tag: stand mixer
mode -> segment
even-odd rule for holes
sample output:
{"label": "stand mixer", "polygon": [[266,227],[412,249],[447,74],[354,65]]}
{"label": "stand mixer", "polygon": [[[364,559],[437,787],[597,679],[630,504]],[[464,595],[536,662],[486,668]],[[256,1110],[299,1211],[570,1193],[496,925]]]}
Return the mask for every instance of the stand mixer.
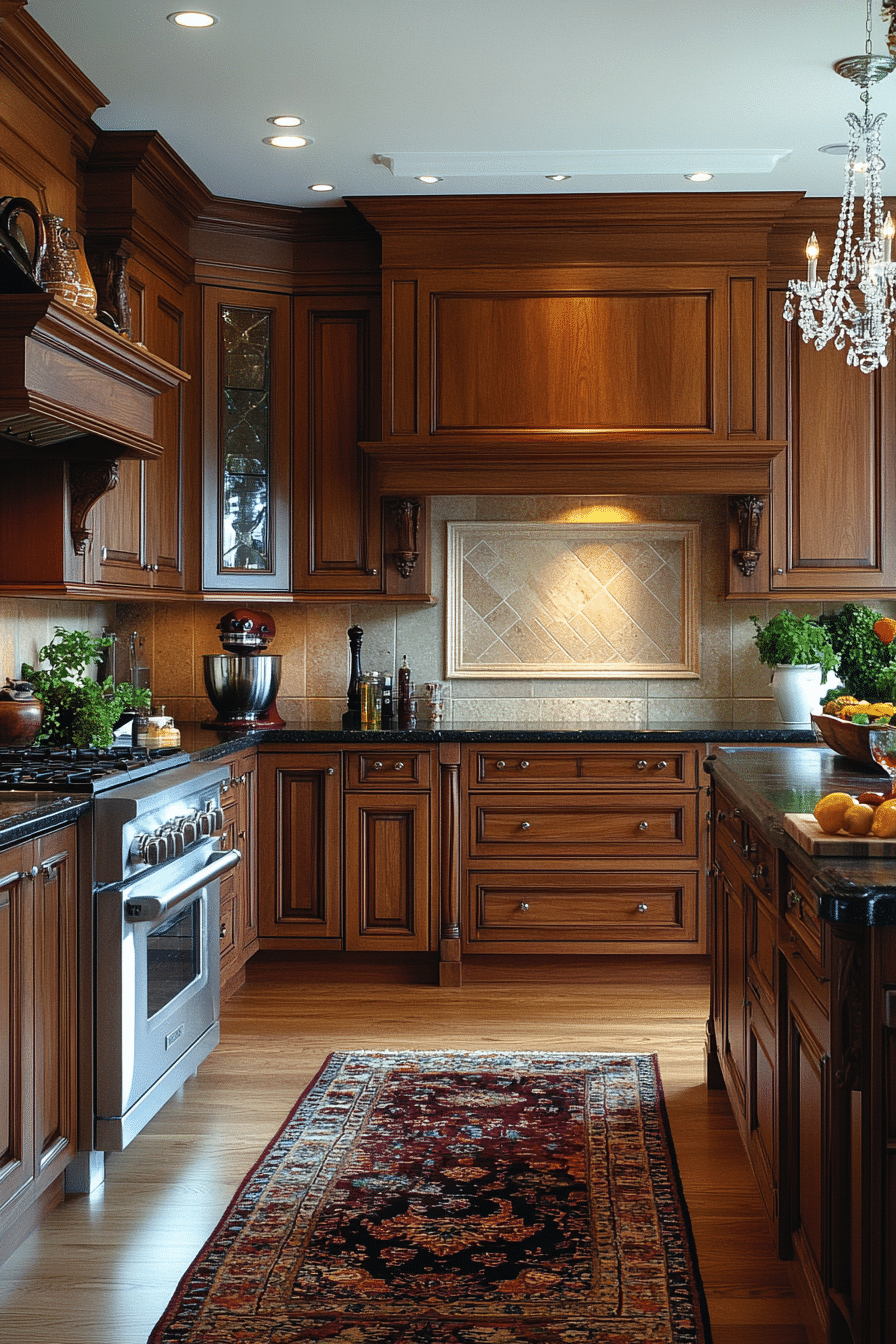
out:
{"label": "stand mixer", "polygon": [[226,613],[217,624],[221,644],[226,652],[220,655],[203,655],[203,668],[206,692],[217,713],[217,718],[202,724],[205,728],[251,730],[283,727],[285,723],[277,711],[276,698],[281,676],[281,657],[264,652],[276,633],[275,623],[267,613],[246,609],[236,609]]}

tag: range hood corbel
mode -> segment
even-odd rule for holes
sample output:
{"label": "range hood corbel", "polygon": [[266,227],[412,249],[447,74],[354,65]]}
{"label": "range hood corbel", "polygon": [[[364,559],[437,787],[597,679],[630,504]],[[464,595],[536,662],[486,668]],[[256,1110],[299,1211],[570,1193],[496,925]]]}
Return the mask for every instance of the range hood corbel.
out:
{"label": "range hood corbel", "polygon": [[56,457],[78,459],[159,458],[163,450],[155,432],[155,408],[158,397],[188,380],[188,375],[74,307],[44,293],[0,295],[0,456],[13,457],[45,452]]}

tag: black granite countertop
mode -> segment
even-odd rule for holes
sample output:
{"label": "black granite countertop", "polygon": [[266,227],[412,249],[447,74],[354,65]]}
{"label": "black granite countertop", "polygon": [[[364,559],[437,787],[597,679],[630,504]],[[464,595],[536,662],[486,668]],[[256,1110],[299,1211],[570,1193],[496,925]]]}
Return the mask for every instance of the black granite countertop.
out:
{"label": "black granite countertop", "polygon": [[827,793],[840,791],[854,795],[864,791],[886,791],[887,777],[870,764],[866,766],[843,757],[822,746],[769,745],[764,747],[721,746],[706,763],[706,768],[735,799],[747,819],[759,825],[788,858],[810,876],[820,915],[831,922],[864,925],[896,925],[896,860],[885,858],[823,858],[809,855],[784,831],[783,818],[786,813],[811,813],[818,799]]}
{"label": "black granite countertop", "polygon": [[12,790],[7,792],[0,792],[0,842],[5,846],[19,843],[50,830],[67,825],[89,810],[91,806],[91,798],[82,796],[78,797],[52,792],[33,792],[22,790]]}
{"label": "black granite countertop", "polygon": [[287,723],[283,729],[226,733],[193,724],[180,726],[183,748],[197,759],[211,759],[263,743],[310,743],[321,742],[354,744],[377,743],[504,742],[636,743],[647,740],[668,743],[813,743],[815,739],[811,729],[791,728],[725,728],[691,723],[667,725],[661,728],[603,727],[582,727],[567,723],[550,725],[543,723],[509,725],[499,722],[442,725],[438,728],[422,727],[409,731],[364,732],[343,730],[338,723],[319,723],[302,726]]}

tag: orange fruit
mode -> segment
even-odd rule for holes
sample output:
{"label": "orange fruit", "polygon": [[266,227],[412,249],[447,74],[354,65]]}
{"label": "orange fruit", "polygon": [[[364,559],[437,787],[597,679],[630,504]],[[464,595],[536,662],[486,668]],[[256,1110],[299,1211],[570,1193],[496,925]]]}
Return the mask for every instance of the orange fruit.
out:
{"label": "orange fruit", "polygon": [[834,834],[842,828],[846,811],[856,805],[853,797],[845,793],[836,792],[823,796],[816,805],[813,814],[821,829],[827,833]]}
{"label": "orange fruit", "polygon": [[866,804],[855,803],[846,810],[843,818],[842,827],[848,834],[860,836],[867,835],[871,831],[875,818],[877,810]]}
{"label": "orange fruit", "polygon": [[874,632],[884,645],[889,645],[896,637],[896,621],[891,618],[883,617],[874,623],[873,628]]}

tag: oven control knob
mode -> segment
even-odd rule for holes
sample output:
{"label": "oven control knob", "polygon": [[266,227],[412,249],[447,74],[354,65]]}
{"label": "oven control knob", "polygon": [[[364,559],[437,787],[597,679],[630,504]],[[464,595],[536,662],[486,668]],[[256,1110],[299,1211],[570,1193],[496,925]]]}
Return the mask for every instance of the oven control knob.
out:
{"label": "oven control knob", "polygon": [[212,832],[212,820],[211,815],[208,811],[197,813],[196,823],[198,828],[199,837],[208,837]]}
{"label": "oven control knob", "polygon": [[194,843],[199,837],[199,831],[197,817],[195,816],[183,818],[180,822],[178,828],[183,838],[184,845],[188,846]]}
{"label": "oven control knob", "polygon": [[167,856],[167,842],[164,836],[156,835],[145,839],[142,857],[147,864],[152,866],[161,863]]}
{"label": "oven control knob", "polygon": [[185,847],[183,834],[175,821],[165,830],[165,838],[167,842],[169,857],[180,857],[184,852]]}
{"label": "oven control knob", "polygon": [[225,822],[224,811],[219,807],[212,808],[209,814],[212,820],[212,830],[216,832],[223,829]]}

